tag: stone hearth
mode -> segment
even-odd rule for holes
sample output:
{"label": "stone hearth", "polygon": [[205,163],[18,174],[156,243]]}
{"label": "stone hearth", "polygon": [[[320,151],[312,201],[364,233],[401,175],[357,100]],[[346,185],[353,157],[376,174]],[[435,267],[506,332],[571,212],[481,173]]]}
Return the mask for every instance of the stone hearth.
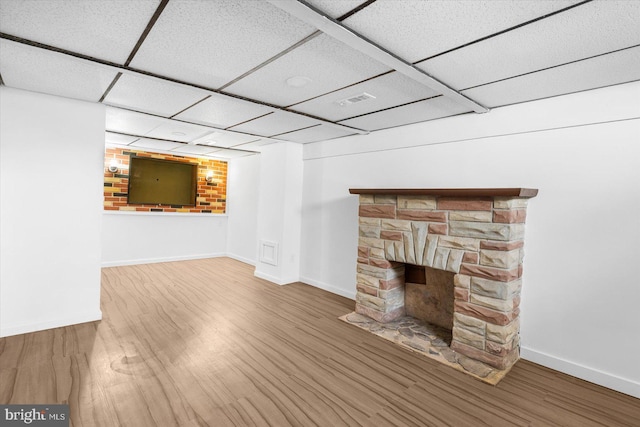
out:
{"label": "stone hearth", "polygon": [[[343,320],[368,330],[407,347],[494,384],[504,375],[519,358],[519,310],[526,211],[528,199],[536,195],[538,190],[518,188],[497,189],[351,189],[350,193],[359,195],[359,236],[357,266],[356,314],[344,316]],[[427,288],[423,291],[416,291],[413,284],[405,290],[405,272],[412,277],[424,267],[453,273],[453,305],[448,315],[452,322],[450,345],[443,347],[447,334],[427,334],[428,323],[408,317],[417,307],[438,306],[432,302],[422,304],[414,302],[416,293],[434,293]],[[405,293],[413,295],[411,304],[405,305]],[[432,330],[440,331],[445,324],[437,321]],[[446,315],[435,314],[436,320]],[[435,341],[424,337],[437,336]]]}

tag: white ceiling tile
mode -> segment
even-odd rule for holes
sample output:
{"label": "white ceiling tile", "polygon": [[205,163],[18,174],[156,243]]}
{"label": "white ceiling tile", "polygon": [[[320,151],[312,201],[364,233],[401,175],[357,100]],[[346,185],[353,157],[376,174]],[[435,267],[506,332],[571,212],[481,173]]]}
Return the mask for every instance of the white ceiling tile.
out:
{"label": "white ceiling tile", "polygon": [[165,123],[167,119],[127,110],[106,106],[106,130],[114,131],[124,133],[135,135],[144,135],[146,134],[155,128]]}
{"label": "white ceiling tile", "polygon": [[471,111],[466,108],[456,103],[445,97],[441,96],[436,98],[431,99],[414,103],[380,112],[342,121],[340,123],[357,128],[372,131],[440,118],[465,113]]}
{"label": "white ceiling tile", "polygon": [[219,148],[199,145],[189,145],[181,144],[181,146],[176,148],[170,151],[191,154],[197,154],[195,155],[211,153],[219,150]]}
{"label": "white ceiling tile", "polygon": [[378,0],[362,10],[343,21],[344,25],[393,52],[406,61],[415,62],[525,22],[545,15],[578,2],[559,0],[546,1],[530,0],[525,1],[495,0],[456,1],[452,0],[431,1],[407,0],[400,2],[396,0]]}
{"label": "white ceiling tile", "polygon": [[[334,121],[356,116],[439,95],[429,88],[397,72],[394,72],[371,80],[295,105],[291,109],[309,114],[329,120]],[[364,94],[368,94],[374,97],[355,103],[342,106],[337,101]]]}
{"label": "white ceiling tile", "polygon": [[145,136],[182,142],[190,142],[211,133],[213,130],[204,126],[176,121],[174,120],[168,120],[145,134]]}
{"label": "white ceiling tile", "polygon": [[243,122],[272,112],[275,109],[265,106],[249,102],[218,94],[212,94],[211,97],[186,110],[175,117],[177,119],[185,120],[221,128],[224,128],[239,124]]}
{"label": "white ceiling tile", "polygon": [[314,28],[290,16],[267,2],[227,0],[205,1],[188,1],[172,0],[168,4],[131,63],[133,67],[211,88],[217,88],[246,72],[279,53],[313,32]]}
{"label": "white ceiling tile", "polygon": [[27,90],[77,99],[94,102],[98,101],[109,86],[117,73],[113,71],[61,54],[42,50],[2,39],[0,39],[0,73],[6,86]]}
{"label": "white ceiling tile", "polygon": [[336,19],[359,6],[365,2],[365,0],[307,0],[306,2],[322,12],[328,16]]}
{"label": "white ceiling tile", "polygon": [[110,132],[105,132],[105,144],[110,145],[128,145],[133,142],[139,139],[138,137],[131,136],[118,134]]}
{"label": "white ceiling tile", "polygon": [[606,2],[591,2],[503,34],[418,64],[417,67],[460,90],[541,69],[640,44],[640,1],[608,1]]}
{"label": "white ceiling tile", "polygon": [[326,125],[321,125],[284,134],[277,137],[280,139],[300,143],[309,143],[332,139],[346,136],[356,134],[356,131],[351,131]]}
{"label": "white ceiling tile", "polygon": [[152,78],[123,73],[104,100],[105,104],[118,106],[149,113],[169,117],[179,112],[209,95],[207,91],[163,81]]}
{"label": "white ceiling tile", "polygon": [[139,0],[126,2],[119,0],[83,1],[73,0],[34,0],[26,1],[4,0],[0,2],[0,28],[5,33],[101,59],[123,64],[130,54],[159,4],[159,0]]}
{"label": "white ceiling tile", "polygon": [[129,145],[131,147],[143,148],[147,149],[156,150],[166,151],[188,146],[187,145],[179,142],[156,140],[143,138],[136,141]]}
{"label": "white ceiling tile", "polygon": [[255,136],[223,131],[215,131],[192,141],[194,143],[217,147],[231,147],[255,141],[260,138]]}
{"label": "white ceiling tile", "polygon": [[262,139],[258,140],[234,146],[234,148],[244,150],[254,150],[259,151],[261,147],[272,144],[277,143],[276,141],[267,139]]}
{"label": "white ceiling tile", "polygon": [[256,152],[226,149],[222,149],[205,155],[207,157],[211,157],[215,158],[228,159],[250,156],[252,155],[259,154]]}
{"label": "white ceiling tile", "polygon": [[[361,81],[390,70],[389,68],[363,54],[328,36],[323,34],[311,40],[230,86],[224,90],[228,92],[276,105],[287,106]],[[286,80],[296,76],[308,77],[311,81],[303,87],[292,87],[286,84]]]}
{"label": "white ceiling tile", "polygon": [[494,107],[522,102],[591,89],[633,81],[640,80],[640,47],[636,47],[550,69],[474,88],[462,93],[490,107]]}
{"label": "white ceiling tile", "polygon": [[247,133],[264,136],[271,136],[304,128],[316,125],[321,123],[317,120],[300,115],[278,110],[273,113],[267,115],[231,128],[232,130]]}

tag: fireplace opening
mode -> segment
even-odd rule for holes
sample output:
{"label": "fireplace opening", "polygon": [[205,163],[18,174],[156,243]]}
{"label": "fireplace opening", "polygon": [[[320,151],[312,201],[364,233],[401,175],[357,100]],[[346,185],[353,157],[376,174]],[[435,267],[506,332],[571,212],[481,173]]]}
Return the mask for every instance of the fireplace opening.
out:
{"label": "fireplace opening", "polygon": [[410,264],[405,264],[405,305],[406,315],[440,327],[446,329],[451,334],[453,327],[454,297],[454,273],[429,267]]}

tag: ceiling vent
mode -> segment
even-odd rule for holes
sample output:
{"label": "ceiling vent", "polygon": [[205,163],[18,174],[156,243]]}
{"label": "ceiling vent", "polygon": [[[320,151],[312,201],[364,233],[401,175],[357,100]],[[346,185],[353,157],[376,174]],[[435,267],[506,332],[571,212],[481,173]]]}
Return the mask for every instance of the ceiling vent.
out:
{"label": "ceiling vent", "polygon": [[375,99],[376,97],[372,95],[365,92],[348,98],[336,101],[336,103],[342,107],[361,102],[371,99]]}

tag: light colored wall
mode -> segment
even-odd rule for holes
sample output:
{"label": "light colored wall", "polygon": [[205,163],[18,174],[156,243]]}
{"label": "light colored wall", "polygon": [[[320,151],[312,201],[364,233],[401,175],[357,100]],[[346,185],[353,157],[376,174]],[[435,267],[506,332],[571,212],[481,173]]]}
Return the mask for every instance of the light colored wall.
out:
{"label": "light colored wall", "polygon": [[487,114],[456,117],[305,146],[301,264],[301,280],[351,298],[355,293],[355,271],[357,247],[357,196],[348,194],[348,188],[369,188],[530,187],[539,189],[539,195],[530,201],[527,220],[521,314],[522,357],[640,398],[640,366],[637,362],[640,346],[638,337],[640,288],[634,266],[639,253],[640,223],[640,82],[497,109]]}
{"label": "light colored wall", "polygon": [[232,159],[228,162],[228,186],[227,205],[229,217],[228,222],[228,233],[227,256],[254,265],[256,264],[258,194],[260,163],[260,154]]}
{"label": "light colored wall", "polygon": [[[302,145],[288,142],[264,146],[261,153],[259,180],[257,220],[257,258],[255,275],[278,284],[286,284],[299,280],[300,253],[301,217],[303,166],[302,159]],[[276,260],[275,265],[266,261],[262,254],[272,250],[276,255],[267,257]]]}
{"label": "light colored wall", "polygon": [[0,88],[0,337],[100,319],[100,234],[102,214],[102,174],[105,116],[104,106],[8,88]]}
{"label": "light colored wall", "polygon": [[226,255],[227,235],[227,223],[228,219],[226,215],[171,213],[145,213],[141,212],[131,213],[105,211],[103,215],[102,244],[102,266],[107,267],[112,266],[174,261],[222,256]]}

